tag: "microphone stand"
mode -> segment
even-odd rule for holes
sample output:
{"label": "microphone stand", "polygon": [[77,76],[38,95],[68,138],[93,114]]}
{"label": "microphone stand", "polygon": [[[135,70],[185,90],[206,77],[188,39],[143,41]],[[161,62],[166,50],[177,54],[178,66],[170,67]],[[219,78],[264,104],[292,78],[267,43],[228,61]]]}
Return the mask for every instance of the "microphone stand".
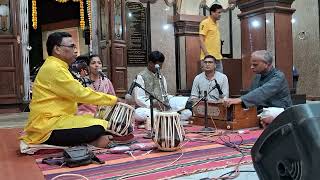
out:
{"label": "microphone stand", "polygon": [[[216,85],[212,88],[211,88],[209,92],[205,91],[204,92],[204,96],[199,99],[196,103],[192,105],[192,109],[194,107],[202,101],[204,101],[205,105],[205,117],[204,128],[200,131],[210,132],[214,132],[214,129],[210,127],[208,127],[208,97],[207,99],[208,94],[210,94],[213,90],[217,88],[217,85]],[[214,96],[213,96],[216,100],[220,100]]]}
{"label": "microphone stand", "polygon": [[167,104],[163,102],[157,98],[151,93],[140,85],[140,84],[135,82],[135,86],[139,87],[140,88],[146,92],[149,96],[150,104],[150,112],[151,118],[150,116],[151,122],[151,131],[145,136],[144,137],[144,138],[149,139],[151,139],[152,138],[154,134],[153,129],[154,122],[154,118],[153,114],[154,114],[153,106],[154,108],[153,104],[153,100],[156,100],[162,104],[167,108],[169,108],[171,107]]}

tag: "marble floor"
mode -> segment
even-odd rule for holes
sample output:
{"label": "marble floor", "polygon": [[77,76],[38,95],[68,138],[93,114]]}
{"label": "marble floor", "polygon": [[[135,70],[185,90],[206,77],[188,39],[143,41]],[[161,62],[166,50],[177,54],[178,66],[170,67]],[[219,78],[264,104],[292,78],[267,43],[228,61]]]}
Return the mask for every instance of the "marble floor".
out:
{"label": "marble floor", "polygon": [[29,112],[25,112],[21,113],[17,113],[5,114],[0,114],[0,128],[15,128],[22,127],[26,124],[28,117]]}

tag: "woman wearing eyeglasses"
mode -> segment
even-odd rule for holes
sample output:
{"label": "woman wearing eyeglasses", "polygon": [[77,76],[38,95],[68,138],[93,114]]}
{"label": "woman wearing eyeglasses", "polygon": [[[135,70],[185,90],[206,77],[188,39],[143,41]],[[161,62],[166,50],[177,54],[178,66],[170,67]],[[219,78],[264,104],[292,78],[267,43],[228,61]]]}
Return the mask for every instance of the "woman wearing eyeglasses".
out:
{"label": "woman wearing eyeglasses", "polygon": [[[101,92],[103,92],[111,95],[115,95],[114,87],[113,86],[111,82],[101,71],[102,67],[102,63],[100,59],[97,55],[90,55],[88,63],[87,61],[89,74],[88,75],[90,79],[93,82],[88,86],[90,87],[96,91]],[[83,104],[78,107],[78,111],[77,114],[79,115],[83,115],[87,114],[93,116],[95,115],[97,109],[96,105]]]}

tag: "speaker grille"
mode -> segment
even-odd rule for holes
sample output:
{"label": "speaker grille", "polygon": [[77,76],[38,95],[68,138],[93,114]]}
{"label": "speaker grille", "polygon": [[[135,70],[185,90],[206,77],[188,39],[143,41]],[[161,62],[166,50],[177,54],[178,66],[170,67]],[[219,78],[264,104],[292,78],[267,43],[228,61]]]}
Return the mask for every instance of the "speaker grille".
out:
{"label": "speaker grille", "polygon": [[293,161],[286,160],[282,161],[279,161],[278,164],[278,173],[280,177],[280,179],[287,179],[289,178],[293,180],[301,180],[302,172],[302,166],[300,161]]}

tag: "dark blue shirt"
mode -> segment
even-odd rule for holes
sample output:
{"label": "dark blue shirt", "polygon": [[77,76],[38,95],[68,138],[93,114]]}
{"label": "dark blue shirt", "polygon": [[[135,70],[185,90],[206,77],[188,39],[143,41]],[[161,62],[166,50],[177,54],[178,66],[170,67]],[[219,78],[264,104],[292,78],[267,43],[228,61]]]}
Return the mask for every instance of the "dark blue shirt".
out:
{"label": "dark blue shirt", "polygon": [[267,107],[274,107],[287,108],[291,106],[292,104],[290,92],[287,80],[286,81],[284,73],[274,68],[264,74],[256,74],[256,75],[251,85],[250,92],[245,95],[241,96],[242,102],[246,107],[257,106],[258,108]]}

